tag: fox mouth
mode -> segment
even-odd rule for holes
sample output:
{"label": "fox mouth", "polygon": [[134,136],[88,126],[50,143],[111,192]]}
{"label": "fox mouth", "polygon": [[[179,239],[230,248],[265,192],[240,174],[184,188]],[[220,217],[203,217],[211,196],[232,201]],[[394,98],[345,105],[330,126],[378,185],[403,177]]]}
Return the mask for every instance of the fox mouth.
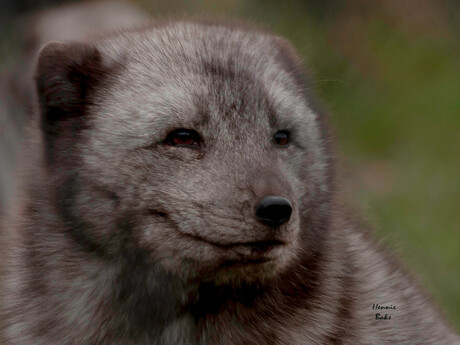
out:
{"label": "fox mouth", "polygon": [[290,243],[282,239],[271,237],[253,241],[231,242],[222,242],[207,238],[197,234],[193,234],[181,231],[177,225],[166,213],[155,210],[149,210],[150,214],[164,219],[172,223],[180,234],[194,240],[195,241],[207,244],[233,254],[229,262],[242,263],[254,263],[252,264],[262,263],[275,260],[280,254],[283,248]]}
{"label": "fox mouth", "polygon": [[248,263],[256,264],[257,263],[262,263],[274,260],[278,255],[274,254],[287,244],[286,242],[278,239],[270,239],[257,241],[241,242],[221,243],[210,240],[198,235],[185,234],[197,241],[204,242],[218,248],[233,252],[237,255],[238,259],[230,260],[231,262]]}
{"label": "fox mouth", "polygon": [[[283,241],[279,240],[263,240],[259,241],[243,242],[238,242],[226,244],[220,244],[212,243],[212,244],[226,248],[233,248],[241,246],[246,247],[250,247],[257,250],[261,251],[265,251],[270,249],[273,247],[286,244]],[[207,241],[210,243],[212,242]]]}
{"label": "fox mouth", "polygon": [[199,241],[208,243],[208,244],[225,249],[229,249],[241,247],[245,247],[249,248],[263,252],[269,250],[274,247],[284,245],[287,243],[283,241],[276,239],[269,239],[265,240],[244,242],[240,242],[220,243],[203,237],[198,235],[186,234],[187,236]]}

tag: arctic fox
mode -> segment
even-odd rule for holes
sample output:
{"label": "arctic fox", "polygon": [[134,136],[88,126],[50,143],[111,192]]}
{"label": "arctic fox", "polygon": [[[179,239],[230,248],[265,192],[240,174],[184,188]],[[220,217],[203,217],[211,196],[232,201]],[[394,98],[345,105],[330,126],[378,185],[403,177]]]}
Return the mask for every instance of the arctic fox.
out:
{"label": "arctic fox", "polygon": [[351,221],[337,194],[334,158],[326,116],[314,100],[308,75],[294,49],[285,39],[247,25],[201,20],[180,20],[154,23],[138,29],[121,30],[80,42],[49,43],[39,53],[35,75],[37,101],[36,112],[27,134],[27,156],[19,196],[3,227],[2,332],[5,345],[120,344],[124,345],[347,344],[459,344],[458,338],[406,272],[362,228]]}

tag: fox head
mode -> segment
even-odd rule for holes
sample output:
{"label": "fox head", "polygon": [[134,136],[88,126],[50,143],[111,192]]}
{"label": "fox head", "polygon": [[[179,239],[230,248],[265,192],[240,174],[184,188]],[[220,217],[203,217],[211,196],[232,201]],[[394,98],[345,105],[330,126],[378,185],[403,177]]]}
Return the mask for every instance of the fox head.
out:
{"label": "fox head", "polygon": [[68,232],[81,248],[106,260],[115,260],[127,255],[137,255],[146,264],[157,264],[172,274],[186,279],[248,281],[280,277],[291,265],[315,255],[321,246],[327,226],[329,197],[332,188],[330,155],[321,113],[311,100],[309,84],[300,60],[291,45],[281,38],[258,30],[199,22],[175,22],[117,34],[86,43],[50,43],[40,51],[36,76],[47,179],[50,187],[48,191],[57,214],[64,220]]}

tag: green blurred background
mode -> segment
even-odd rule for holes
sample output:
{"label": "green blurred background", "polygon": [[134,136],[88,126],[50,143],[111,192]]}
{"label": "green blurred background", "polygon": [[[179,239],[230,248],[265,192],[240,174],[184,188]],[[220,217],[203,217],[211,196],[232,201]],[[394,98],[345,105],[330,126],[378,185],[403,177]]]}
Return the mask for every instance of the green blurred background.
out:
{"label": "green blurred background", "polygon": [[[180,16],[186,14],[208,14],[247,19],[288,38],[296,47],[316,76],[316,89],[331,113],[339,144],[345,188],[377,235],[386,245],[394,249],[432,294],[454,327],[460,332],[460,57],[460,2],[456,0],[312,0],[296,1],[228,0],[164,1],[131,0],[157,17]],[[0,63],[8,60],[10,46],[14,46],[14,31],[3,30]],[[39,3],[46,6],[49,1],[15,1],[10,3],[10,14],[16,14],[35,7]],[[10,18],[4,18],[3,23],[7,29]]]}

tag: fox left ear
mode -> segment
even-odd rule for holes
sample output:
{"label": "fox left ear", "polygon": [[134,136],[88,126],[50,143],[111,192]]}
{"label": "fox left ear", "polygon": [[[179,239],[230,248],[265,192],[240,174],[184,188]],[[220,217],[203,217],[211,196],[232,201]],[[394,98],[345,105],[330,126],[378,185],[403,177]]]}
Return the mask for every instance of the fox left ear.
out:
{"label": "fox left ear", "polygon": [[62,146],[55,143],[62,142],[61,137],[74,137],[85,125],[85,114],[92,95],[92,91],[101,81],[106,73],[103,65],[100,51],[95,47],[89,44],[76,42],[64,43],[52,42],[43,47],[39,54],[36,72],[36,83],[40,108],[40,122],[46,145],[48,156],[53,156],[54,151]]}

